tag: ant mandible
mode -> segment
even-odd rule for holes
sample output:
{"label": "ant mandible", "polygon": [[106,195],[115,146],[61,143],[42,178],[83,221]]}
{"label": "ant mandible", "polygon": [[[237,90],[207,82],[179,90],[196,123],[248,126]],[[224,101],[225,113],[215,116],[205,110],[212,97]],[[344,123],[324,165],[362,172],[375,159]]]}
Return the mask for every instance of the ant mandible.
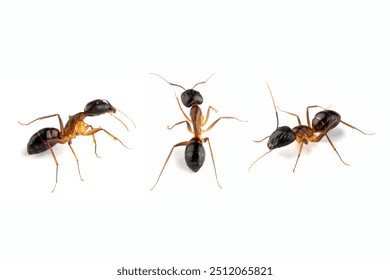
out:
{"label": "ant mandible", "polygon": [[175,95],[178,105],[186,120],[177,123],[170,127],[168,125],[168,129],[172,129],[176,126],[180,124],[186,123],[189,132],[195,136],[188,141],[185,141],[175,144],[170,151],[154,186],[149,190],[152,190],[156,187],[174,149],[180,146],[185,146],[185,160],[188,167],[194,172],[198,172],[204,163],[206,153],[203,144],[207,142],[209,147],[214,169],[216,180],[219,187],[221,188],[218,178],[213,154],[209,137],[203,137],[203,133],[204,133],[210,130],[222,119],[234,119],[241,121],[237,118],[228,116],[220,117],[216,120],[208,127],[205,129],[201,128],[208,122],[211,111],[218,112],[212,105],[207,108],[206,116],[204,116],[200,107],[203,102],[203,98],[199,91],[193,89],[198,85],[206,83],[214,74],[213,74],[204,81],[196,84],[190,89],[186,89],[178,84],[171,83],[164,78],[157,74],[151,73],[152,74],[158,76],[170,85],[179,87],[184,90],[181,95],[181,100],[184,106],[190,109],[190,116],[187,115],[183,109],[177,96]]}
{"label": "ant mandible", "polygon": [[98,131],[103,131],[114,139],[118,141],[126,148],[128,148],[122,141],[106,130],[100,127],[98,128],[94,128],[90,125],[85,123],[84,120],[87,117],[97,116],[108,113],[117,119],[128,129],[125,123],[115,116],[113,114],[117,111],[129,118],[135,127],[134,122],[126,115],[114,107],[106,100],[97,99],[88,103],[85,107],[84,111],[71,116],[65,125],[65,127],[59,114],[54,114],[46,116],[40,117],[28,123],[24,123],[18,122],[22,125],[29,125],[36,121],[54,117],[58,117],[60,129],[49,127],[41,129],[32,135],[27,145],[27,151],[29,155],[41,153],[47,150],[50,150],[56,165],[56,182],[52,192],[55,190],[58,180],[58,166],[59,164],[52,148],[57,144],[65,144],[67,142],[76,160],[80,179],[83,181],[80,170],[79,161],[71,145],[72,144],[72,140],[78,136],[92,136],[95,146],[95,153],[97,157],[99,157],[97,153],[97,145],[95,135]]}
{"label": "ant mandible", "polygon": [[[254,161],[250,166],[248,172],[256,162],[275,149],[286,146],[296,141],[300,144],[298,155],[293,170],[294,173],[302,151],[303,144],[307,144],[310,142],[319,142],[325,136],[333,149],[337,154],[339,158],[344,164],[349,166],[341,157],[327,133],[341,123],[359,131],[360,132],[365,135],[371,135],[375,133],[366,133],[352,125],[341,120],[340,114],[332,110],[329,110],[317,105],[308,106],[306,109],[306,113],[307,125],[302,125],[299,116],[293,113],[287,112],[279,109],[280,111],[291,115],[297,117],[298,122],[298,126],[291,128],[287,126],[283,126],[279,127],[279,121],[277,109],[272,92],[267,82],[267,86],[271,96],[276,115],[277,125],[276,130],[270,135],[260,140],[255,140],[254,142],[258,143],[263,141],[268,138],[269,138],[267,145],[269,151],[265,153]],[[309,111],[310,108],[320,108],[324,110],[316,113],[311,123],[310,124]]]}

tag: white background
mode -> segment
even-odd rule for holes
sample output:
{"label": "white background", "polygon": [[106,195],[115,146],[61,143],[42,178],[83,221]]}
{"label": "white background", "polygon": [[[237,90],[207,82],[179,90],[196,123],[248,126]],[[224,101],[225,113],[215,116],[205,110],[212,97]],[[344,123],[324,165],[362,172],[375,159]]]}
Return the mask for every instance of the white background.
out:
{"label": "white background", "polygon": [[[121,267],[164,268],[197,268],[208,271],[211,266],[271,266],[274,276],[259,277],[266,279],[389,279],[390,250],[388,164],[389,153],[387,112],[388,108],[390,50],[389,31],[390,21],[386,1],[170,1],[79,1],[0,1],[0,82],[2,135],[0,205],[0,275],[2,279],[117,279],[116,270]],[[79,159],[84,183],[79,180],[76,163],[67,145],[57,145],[54,149],[59,162],[59,181],[55,193],[50,193],[55,181],[55,165],[50,153],[28,157],[25,148],[29,137],[42,127],[59,126],[56,119],[43,120],[26,127],[16,121],[28,122],[37,117],[57,113],[66,121],[68,116],[83,110],[86,103],[97,98],[104,98],[131,117],[138,126],[135,130],[126,118],[118,114],[129,126],[129,132],[117,121],[108,115],[89,119],[88,123],[106,128],[134,150],[128,150],[102,133],[97,133],[99,160],[95,155],[91,137],[79,137],[72,142]],[[267,150],[266,142],[257,144],[252,141],[270,135],[276,126],[275,115],[266,82],[270,84],[278,107],[300,115],[304,124],[306,106],[318,104],[338,111],[346,122],[375,135],[366,136],[342,124],[329,134],[340,154],[351,166],[344,166],[326,140],[305,146],[295,173],[291,172],[299,149],[296,143],[267,155],[248,172],[249,165]],[[169,131],[166,127],[184,119],[173,95],[182,93],[149,72],[158,73],[170,81],[188,88],[216,73],[206,84],[196,87],[204,96],[203,111],[210,105],[220,110],[211,116],[211,121],[220,116],[234,116],[248,121],[223,120],[204,136],[210,137],[222,190],[217,187],[208,146],[205,164],[198,173],[192,173],[185,165],[182,147],[175,150],[155,190],[150,191],[172,146],[191,137],[184,124]],[[297,123],[294,117],[280,113],[280,124],[293,127]],[[150,279],[145,276],[131,279]],[[247,275],[244,279],[258,279]]]}

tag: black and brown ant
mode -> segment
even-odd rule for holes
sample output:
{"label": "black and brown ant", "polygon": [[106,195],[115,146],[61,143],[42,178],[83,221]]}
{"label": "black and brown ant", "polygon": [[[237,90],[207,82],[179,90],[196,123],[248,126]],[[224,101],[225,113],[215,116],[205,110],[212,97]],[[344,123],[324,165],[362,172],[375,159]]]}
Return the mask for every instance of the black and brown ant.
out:
{"label": "black and brown ant", "polygon": [[241,121],[237,118],[228,116],[220,117],[213,122],[210,126],[205,129],[201,128],[208,122],[211,111],[218,112],[212,105],[207,108],[206,116],[204,116],[200,107],[203,102],[203,98],[199,91],[193,89],[198,85],[206,83],[214,74],[204,81],[196,84],[190,89],[186,89],[178,84],[171,83],[164,78],[157,74],[151,73],[159,77],[169,84],[173,86],[179,87],[184,90],[181,95],[181,100],[184,106],[190,109],[190,117],[184,111],[177,96],[175,95],[178,105],[186,120],[181,121],[167,128],[171,129],[180,124],[186,123],[189,132],[195,136],[188,141],[185,141],[175,144],[169,153],[155,184],[151,189],[152,191],[157,184],[165,168],[174,149],[180,146],[185,146],[185,160],[188,167],[194,172],[198,172],[205,162],[205,157],[206,153],[203,144],[207,142],[208,143],[212,160],[216,179],[218,186],[221,188],[218,178],[213,154],[209,137],[203,137],[203,133],[204,133],[210,130],[222,119],[234,119]]}
{"label": "black and brown ant", "polygon": [[[300,144],[298,155],[293,170],[294,173],[304,144],[308,144],[310,142],[319,142],[325,136],[333,149],[337,154],[339,158],[345,165],[349,165],[341,157],[327,133],[332,129],[334,129],[340,122],[360,132],[365,135],[371,135],[375,133],[366,133],[352,125],[341,120],[340,114],[332,110],[326,109],[318,105],[308,106],[306,109],[306,113],[307,125],[302,125],[299,116],[293,113],[287,112],[279,109],[280,111],[291,115],[297,117],[298,122],[298,126],[291,128],[287,126],[283,126],[279,127],[279,121],[277,109],[270,87],[267,82],[267,86],[270,93],[276,114],[277,126],[276,130],[270,135],[260,140],[253,141],[257,143],[264,141],[265,139],[269,138],[267,145],[269,151],[258,158],[251,164],[248,170],[249,171],[257,161],[275,149],[286,146],[296,141]],[[324,110],[316,113],[311,123],[310,124],[309,111],[310,108],[320,108]]]}
{"label": "black and brown ant", "polygon": [[49,127],[41,129],[39,131],[32,135],[27,145],[27,151],[29,155],[41,153],[50,150],[56,165],[56,182],[52,192],[55,190],[58,180],[58,162],[53,150],[52,147],[58,144],[65,144],[67,142],[76,160],[80,179],[83,181],[80,170],[79,161],[71,145],[72,144],[72,140],[78,136],[92,136],[95,146],[95,153],[97,157],[99,157],[97,153],[97,145],[95,135],[97,132],[102,131],[121,143],[124,147],[128,148],[122,141],[106,130],[100,127],[98,128],[94,128],[90,125],[85,123],[84,120],[87,117],[97,116],[108,113],[117,119],[128,129],[125,123],[115,116],[113,114],[117,111],[129,118],[135,127],[135,125],[133,121],[123,113],[115,108],[107,100],[97,99],[87,103],[83,111],[71,116],[70,115],[65,127],[59,114],[54,114],[46,116],[40,117],[28,123],[24,123],[18,122],[22,125],[29,125],[36,121],[54,117],[58,117],[60,129]]}

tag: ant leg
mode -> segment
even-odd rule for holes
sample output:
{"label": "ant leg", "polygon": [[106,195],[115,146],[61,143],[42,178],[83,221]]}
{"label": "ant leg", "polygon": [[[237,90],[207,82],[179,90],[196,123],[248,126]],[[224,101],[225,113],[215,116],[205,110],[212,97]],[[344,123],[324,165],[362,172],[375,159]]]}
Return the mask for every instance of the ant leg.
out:
{"label": "ant leg", "polygon": [[71,143],[69,140],[68,144],[76,160],[79,174],[81,181],[84,181],[81,175],[79,164],[79,161],[74,150],[73,149],[71,145]]}
{"label": "ant leg", "polygon": [[177,96],[175,95],[178,105],[181,111],[187,120],[187,121],[191,122],[191,118],[189,117],[188,116],[184,111],[179,100]]}
{"label": "ant leg", "polygon": [[304,142],[301,142],[300,149],[299,147],[299,152],[297,157],[296,162],[293,169],[293,172],[295,172],[296,167],[301,154]]}
{"label": "ant leg", "polygon": [[28,123],[20,123],[22,122],[18,121],[19,124],[24,125],[29,125],[34,122],[40,120],[57,116],[59,121],[60,127],[61,132],[63,133],[64,129],[63,123],[61,118],[59,114],[53,114],[51,115],[40,117]]}
{"label": "ant leg", "polygon": [[367,135],[373,135],[376,133],[366,133],[352,125],[349,124],[341,120],[338,121],[342,123],[343,123],[343,124],[348,126],[352,128],[353,129],[355,129],[362,133],[362,134]]}
{"label": "ant leg", "polygon": [[167,157],[165,162],[160,173],[156,182],[152,188],[150,189],[151,191],[155,188],[158,183],[161,176],[167,164],[174,149],[179,146],[185,146],[190,142],[188,141],[184,141],[186,142],[181,142],[174,145],[171,150]]}
{"label": "ant leg", "polygon": [[297,117],[298,123],[300,126],[301,124],[301,122],[299,116],[293,113],[282,110],[278,107],[278,108],[280,111],[296,117]]}
{"label": "ant leg", "polygon": [[241,120],[235,117],[226,116],[224,117],[220,117],[211,124],[208,128],[203,131],[204,132],[206,132],[213,128],[217,122],[218,122],[222,119],[233,119],[237,120],[241,122],[245,122],[247,121]]}
{"label": "ant leg", "polygon": [[187,124],[187,127],[188,131],[192,134],[194,133],[191,126],[189,122],[185,120],[186,121],[182,121],[177,123],[172,126],[168,126],[166,127],[170,130],[174,128],[175,126],[180,124],[185,123]]}
{"label": "ant leg", "polygon": [[56,165],[56,181],[54,187],[52,191],[52,193],[55,191],[57,183],[58,183],[58,167],[59,165],[53,150],[52,149],[51,145],[49,145],[49,149],[52,155]]}
{"label": "ant leg", "polygon": [[203,122],[202,122],[201,126],[205,125],[208,121],[211,110],[212,110],[217,113],[218,111],[218,110],[211,106],[209,106],[207,111],[206,116]]}
{"label": "ant leg", "polygon": [[248,169],[248,173],[250,171],[254,164],[266,155],[272,151],[272,149],[270,150],[269,151],[265,153],[254,161],[250,166]]}
{"label": "ant leg", "polygon": [[[309,116],[309,109],[312,108],[320,108],[324,110],[328,110],[327,109],[321,106],[317,105],[311,105],[313,106],[308,106],[306,109],[306,115],[308,127],[311,128],[311,124]],[[329,105],[328,109],[330,107]]]}
{"label": "ant leg", "polygon": [[110,136],[115,140],[119,141],[125,148],[130,149],[132,148],[127,147],[122,141],[112,134],[106,130],[102,128],[96,128],[89,130],[89,131],[82,134],[84,136],[89,136],[93,135],[98,132],[101,131],[103,131]]}
{"label": "ant leg", "polygon": [[[97,154],[97,143],[96,138],[94,134],[92,134],[92,136],[95,148],[95,154],[98,158],[102,158]],[[86,131],[88,129],[92,129],[94,128],[90,125],[87,125],[86,127]]]}
{"label": "ant leg", "polygon": [[344,162],[340,155],[336,149],[334,145],[328,135],[327,134],[325,135],[333,149],[337,154],[339,158],[345,165],[350,166],[348,163]]}
{"label": "ant leg", "polygon": [[271,135],[267,136],[260,140],[253,140],[255,143],[259,143],[270,137],[270,136]]}
{"label": "ant leg", "polygon": [[208,142],[209,147],[211,156],[212,158],[213,165],[216,179],[218,185],[222,190],[222,187],[219,182],[216,169],[214,157],[212,150],[210,141],[208,137],[206,138],[204,138],[204,142]]}
{"label": "ant leg", "polygon": [[95,145],[95,154],[98,158],[102,158],[97,154],[97,144],[95,134],[92,134],[93,141]]}

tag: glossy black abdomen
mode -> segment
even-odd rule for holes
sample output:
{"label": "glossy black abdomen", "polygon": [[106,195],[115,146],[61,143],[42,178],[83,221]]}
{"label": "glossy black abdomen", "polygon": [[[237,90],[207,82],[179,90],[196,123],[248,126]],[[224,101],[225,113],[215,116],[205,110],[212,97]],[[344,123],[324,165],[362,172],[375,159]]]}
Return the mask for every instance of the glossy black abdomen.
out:
{"label": "glossy black abdomen", "polygon": [[186,147],[185,150],[185,160],[187,165],[193,172],[197,172],[203,165],[205,160],[205,150],[203,146],[202,140],[195,138],[194,137]]}
{"label": "glossy black abdomen", "polygon": [[57,143],[49,141],[50,140],[59,138],[60,132],[58,129],[54,128],[43,128],[31,136],[31,137],[27,145],[27,150],[28,154],[37,154],[45,151],[49,149],[49,144],[51,148],[52,147],[57,144]]}
{"label": "glossy black abdomen", "polygon": [[340,114],[332,110],[325,110],[317,113],[314,117],[312,121],[312,126],[316,132],[320,132],[323,131],[330,126],[329,130],[335,128],[339,123],[340,122],[335,120],[341,120],[341,118]]}

